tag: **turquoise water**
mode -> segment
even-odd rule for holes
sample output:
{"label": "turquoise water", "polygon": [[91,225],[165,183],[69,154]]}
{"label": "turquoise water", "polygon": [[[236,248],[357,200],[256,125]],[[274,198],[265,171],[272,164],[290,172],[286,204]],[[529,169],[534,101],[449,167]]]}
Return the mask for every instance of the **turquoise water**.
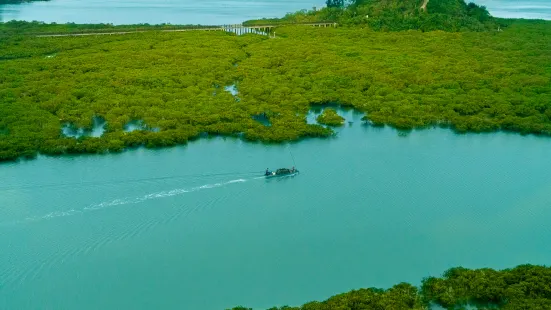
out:
{"label": "turquoise water", "polygon": [[98,23],[129,24],[145,23],[156,24],[164,23],[181,24],[204,24],[215,25],[240,23],[244,20],[267,17],[280,17],[289,12],[293,12],[303,9],[311,9],[315,6],[320,7],[325,4],[325,0],[200,0],[167,0],[163,1],[125,0],[110,1],[106,0],[54,0],[47,2],[35,2],[16,5],[10,5],[0,6],[0,17],[2,21],[17,20],[35,20],[62,23],[70,22],[83,23]]}
{"label": "turquoise water", "polygon": [[[161,150],[136,150],[114,155],[49,158],[0,165],[0,309],[222,309],[240,304],[261,308],[285,304],[296,305],[359,287],[388,287],[404,280],[416,284],[425,276],[439,274],[451,266],[505,268],[525,263],[548,264],[550,259],[551,178],[550,139],[504,133],[457,135],[443,129],[415,131],[404,138],[391,129],[360,126],[360,115],[347,113],[347,121],[355,121],[339,130],[338,138],[270,146],[223,138],[205,139],[184,146]],[[186,1],[146,2],[142,0],[124,1],[81,1],[55,0],[43,3],[0,6],[0,19],[42,20],[49,22],[176,23],[237,23],[250,18],[281,16],[286,12],[318,5],[324,1]],[[551,18],[550,6],[544,1],[524,2],[481,0],[496,16]],[[266,180],[258,176],[266,169],[293,165],[288,149],[292,151],[301,174],[295,177]]]}
{"label": "turquoise water", "polygon": [[[551,213],[550,139],[504,133],[457,135],[446,129],[415,131],[404,137],[392,129],[361,126],[359,114],[347,113],[347,121],[355,122],[340,129],[338,137],[324,140],[313,139],[287,145],[263,145],[222,138],[202,139],[184,146],[161,150],[138,149],[120,154],[53,158],[41,157],[32,161],[0,165],[0,309],[221,309],[242,304],[260,309],[283,304],[296,305],[359,287],[388,287],[404,280],[417,285],[424,276],[439,274],[451,266],[504,268],[526,263],[548,264],[551,257],[551,228],[548,223]],[[289,150],[294,156],[300,176],[265,180],[259,176],[264,170],[293,165]]]}
{"label": "turquoise water", "polygon": [[[324,6],[325,0],[222,0],[169,0],[161,1],[139,0],[119,0],[115,1],[99,0],[54,0],[46,2],[35,2],[16,5],[0,5],[0,21],[18,20],[39,21],[63,23],[69,22],[84,23],[98,23],[131,24],[144,23],[157,24],[161,23],[184,24],[224,24],[239,23],[245,20],[266,17],[280,17],[289,12],[294,12],[301,9],[310,9],[315,6],[320,7]],[[531,18],[551,19],[551,5],[548,0],[531,0],[527,1],[507,0],[476,0],[475,3],[487,6],[492,15],[500,17]]]}

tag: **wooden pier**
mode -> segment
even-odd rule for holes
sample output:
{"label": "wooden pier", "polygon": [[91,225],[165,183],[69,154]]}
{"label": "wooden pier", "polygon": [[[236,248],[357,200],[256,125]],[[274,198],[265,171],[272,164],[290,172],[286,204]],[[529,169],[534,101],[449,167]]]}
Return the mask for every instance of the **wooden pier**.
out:
{"label": "wooden pier", "polygon": [[229,32],[233,32],[239,35],[243,34],[252,33],[271,33],[273,29],[278,27],[290,25],[296,25],[318,27],[337,27],[337,23],[292,23],[288,24],[283,24],[251,25],[249,26],[240,24],[230,25],[225,25],[221,26],[224,30]]}

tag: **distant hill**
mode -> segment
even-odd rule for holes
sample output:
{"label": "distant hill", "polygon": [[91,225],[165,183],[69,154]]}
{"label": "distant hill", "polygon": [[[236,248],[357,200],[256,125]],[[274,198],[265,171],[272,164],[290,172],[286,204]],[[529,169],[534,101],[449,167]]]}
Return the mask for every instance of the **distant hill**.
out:
{"label": "distant hill", "polygon": [[337,22],[342,25],[355,26],[369,26],[372,30],[387,31],[397,31],[413,29],[425,31],[439,30],[450,31],[476,31],[495,30],[499,27],[497,21],[491,16],[486,8],[472,3],[467,4],[464,0],[354,0],[342,7],[327,7],[317,10],[304,10],[286,15],[283,19],[278,19],[249,21],[245,24],[298,22],[308,22],[331,21]]}
{"label": "distant hill", "polygon": [[361,21],[357,19],[352,21],[356,23],[365,23],[377,30],[404,30],[411,29],[460,31],[464,30],[479,31],[491,29],[496,27],[495,22],[485,7],[479,6],[473,3],[468,4],[463,0],[359,0],[348,9],[363,17],[366,21]]}
{"label": "distant hill", "polygon": [[476,17],[484,18],[489,17],[489,13],[484,7],[480,7],[473,3],[468,4],[463,0],[358,0],[349,5],[349,8],[367,10],[371,11],[372,15],[393,14],[407,16],[417,15],[421,12],[425,12],[431,14],[443,14],[456,17],[461,16],[471,16],[479,14],[485,15]]}

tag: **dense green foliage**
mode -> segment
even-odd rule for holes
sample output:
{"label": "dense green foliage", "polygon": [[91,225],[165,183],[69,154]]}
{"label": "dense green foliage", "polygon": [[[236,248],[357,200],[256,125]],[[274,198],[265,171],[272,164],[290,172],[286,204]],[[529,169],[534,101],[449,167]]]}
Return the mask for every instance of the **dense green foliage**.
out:
{"label": "dense green foliage", "polygon": [[423,280],[422,293],[425,301],[433,301],[445,307],[470,303],[486,305],[497,305],[501,309],[551,309],[551,268],[538,266],[522,265],[511,270],[497,271],[490,269],[469,270],[464,268],[452,268],[445,273],[443,278],[437,278],[431,277]]}
{"label": "dense green foliage", "polygon": [[436,30],[455,31],[474,31],[497,30],[500,25],[499,20],[493,19],[485,7],[481,7],[473,3],[466,4],[464,0],[437,0],[428,1],[426,8],[423,7],[424,0],[356,0],[347,2],[349,6],[343,7],[343,1],[332,2],[320,10],[304,10],[288,14],[281,19],[259,20],[246,21],[245,24],[263,24],[309,22],[322,22],[331,21],[346,26],[358,26],[367,27],[373,30],[393,31],[412,30],[432,31]]}
{"label": "dense green foliage", "polygon": [[327,108],[317,118],[317,122],[321,124],[332,126],[340,126],[344,124],[345,119],[339,115],[337,114],[336,110],[331,108]]}
{"label": "dense green foliage", "polygon": [[[30,36],[8,36],[0,41],[0,159],[4,160],[24,156],[34,156],[37,151],[47,154],[119,151],[126,147],[144,145],[152,147],[179,144],[198,137],[201,133],[239,135],[246,139],[275,142],[331,135],[332,131],[321,126],[306,124],[306,116],[312,104],[337,103],[365,112],[374,124],[388,124],[403,129],[436,125],[452,126],[457,132],[503,130],[550,135],[551,128],[551,27],[549,22],[516,22],[503,32],[457,33],[408,31],[386,33],[352,29],[315,28],[300,26],[280,28],[276,39],[251,34],[242,36],[221,32],[145,33],[111,36],[37,38]],[[91,128],[93,116],[102,116],[107,122],[107,132],[100,138],[66,138],[61,135],[61,126],[66,123]],[[124,125],[133,120],[143,120],[149,128],[161,128],[160,132],[145,131],[123,132]],[[237,82],[239,101],[222,88]],[[253,119],[253,115],[267,115],[272,126],[266,126]]]}
{"label": "dense green foliage", "polygon": [[[50,38],[14,37],[2,42],[0,69],[3,73],[0,77],[0,127],[3,133],[0,143],[0,159],[8,159],[22,156],[34,156],[37,150],[47,154],[118,151],[127,146],[147,145],[151,147],[173,145],[198,137],[201,132],[229,135],[243,133],[245,138],[251,140],[276,141],[292,140],[304,137],[330,135],[331,131],[320,126],[306,124],[304,120],[292,113],[295,109],[257,105],[235,100],[231,94],[222,90],[220,86],[231,84],[243,77],[234,65],[248,56],[243,49],[250,44],[259,44],[268,38],[252,35],[238,38],[234,35],[220,32],[212,33],[191,32],[187,33],[148,33],[113,37],[109,36],[78,38]],[[95,115],[101,116],[107,120],[107,132],[102,138],[83,138],[78,140],[61,136],[60,125],[67,122],[79,127],[89,128]],[[123,126],[133,120],[143,120],[147,126],[161,128],[160,132],[140,131],[124,133]],[[268,114],[273,125],[267,128],[250,117],[262,113]]]}
{"label": "dense green foliage", "polygon": [[[378,310],[395,309],[404,310],[408,309],[415,310],[427,309],[431,303],[438,304],[449,309],[455,309],[470,305],[477,305],[479,309],[507,309],[516,310],[524,309],[538,310],[551,309],[551,268],[542,266],[522,265],[515,268],[498,271],[491,269],[483,269],[471,270],[463,268],[453,268],[445,272],[442,278],[431,277],[424,279],[420,289],[406,283],[402,283],[386,290],[373,288],[356,290],[334,296],[322,302],[311,302],[299,307],[275,307],[267,310]],[[252,310],[251,308],[237,307],[232,310]]]}

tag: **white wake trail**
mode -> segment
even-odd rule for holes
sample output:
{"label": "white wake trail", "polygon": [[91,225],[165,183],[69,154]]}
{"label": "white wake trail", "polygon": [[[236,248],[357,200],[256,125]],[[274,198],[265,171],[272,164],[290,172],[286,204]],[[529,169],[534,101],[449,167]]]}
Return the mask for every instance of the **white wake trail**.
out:
{"label": "white wake trail", "polygon": [[238,179],[220,183],[208,184],[196,187],[191,188],[175,189],[169,191],[165,191],[154,193],[149,194],[139,197],[122,199],[118,199],[111,201],[93,205],[84,208],[83,211],[92,210],[96,210],[108,207],[122,205],[139,203],[150,200],[171,197],[202,190],[216,188],[235,183],[241,183],[247,181],[244,179]]}
{"label": "white wake trail", "polygon": [[90,205],[81,209],[73,209],[65,211],[56,211],[40,216],[28,217],[23,220],[6,223],[0,223],[0,226],[6,226],[19,224],[27,222],[33,222],[61,217],[69,216],[102,209],[110,207],[132,204],[136,204],[151,200],[165,198],[182,195],[188,193],[221,187],[232,184],[246,182],[246,179],[235,179],[229,181],[202,185],[197,187],[176,189],[147,194],[143,196],[118,199],[113,200]]}

